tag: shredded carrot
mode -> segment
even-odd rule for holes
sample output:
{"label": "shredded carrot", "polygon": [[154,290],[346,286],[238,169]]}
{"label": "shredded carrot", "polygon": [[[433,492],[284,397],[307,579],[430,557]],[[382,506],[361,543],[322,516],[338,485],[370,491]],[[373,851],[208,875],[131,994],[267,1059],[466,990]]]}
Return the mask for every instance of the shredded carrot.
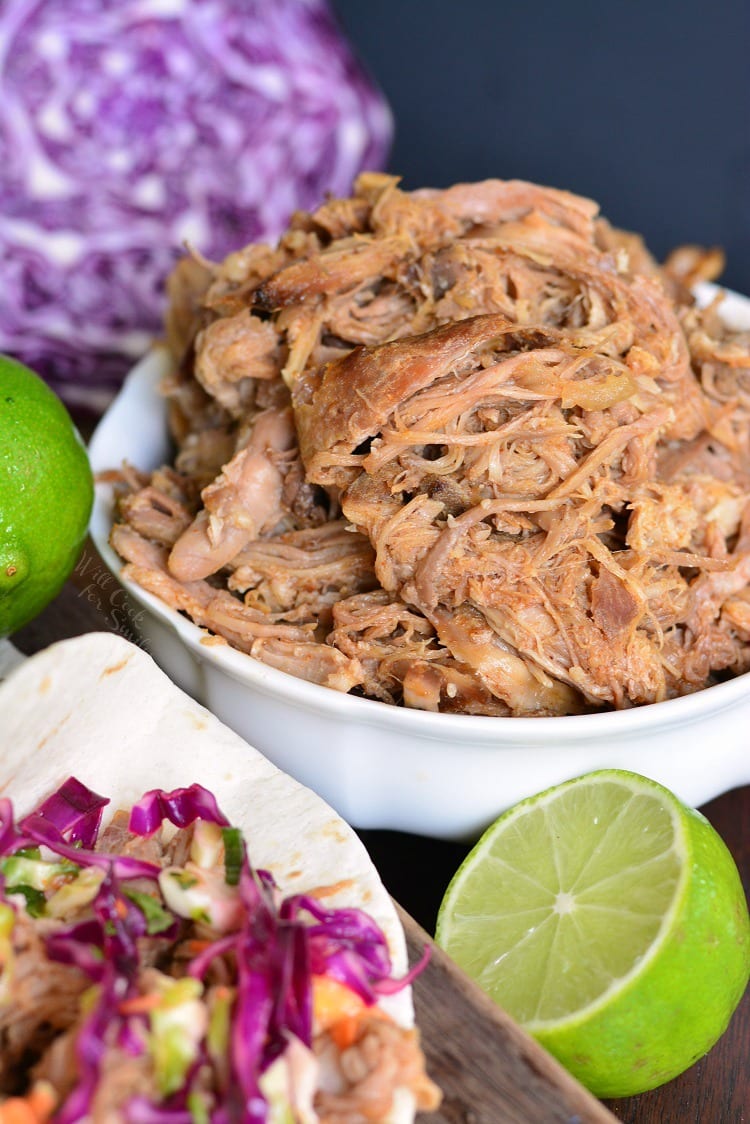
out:
{"label": "shredded carrot", "polygon": [[357,1014],[345,1015],[328,1027],[328,1033],[339,1050],[345,1050],[356,1042],[360,1031],[361,1025],[365,1020],[369,1023],[376,1019],[384,1022],[393,1023],[391,1015],[377,1007],[364,1007]]}
{"label": "shredded carrot", "polygon": [[150,1012],[160,1005],[161,997],[158,993],[152,993],[150,994],[137,996],[124,1000],[120,1003],[118,1008],[120,1013],[124,1015],[145,1014]]}
{"label": "shredded carrot", "polygon": [[208,948],[212,942],[211,940],[205,939],[192,938],[185,941],[183,946],[190,957],[195,957]]}
{"label": "shredded carrot", "polygon": [[343,1051],[353,1045],[357,1038],[357,1033],[360,1021],[360,1016],[346,1016],[329,1027],[329,1033],[339,1051]]}
{"label": "shredded carrot", "polygon": [[11,1098],[0,1105],[0,1124],[37,1124],[38,1118],[28,1100],[24,1098]]}
{"label": "shredded carrot", "polygon": [[317,1027],[324,1030],[342,1019],[349,1017],[358,1017],[364,1008],[364,1002],[356,992],[333,978],[319,975],[313,975],[313,1015]]}
{"label": "shredded carrot", "polygon": [[0,1124],[37,1124],[38,1119],[28,1101],[24,1098],[11,1098],[0,1105]]}
{"label": "shredded carrot", "polygon": [[46,1082],[37,1082],[27,1096],[10,1098],[0,1104],[0,1124],[46,1124],[55,1109],[57,1098],[53,1088]]}

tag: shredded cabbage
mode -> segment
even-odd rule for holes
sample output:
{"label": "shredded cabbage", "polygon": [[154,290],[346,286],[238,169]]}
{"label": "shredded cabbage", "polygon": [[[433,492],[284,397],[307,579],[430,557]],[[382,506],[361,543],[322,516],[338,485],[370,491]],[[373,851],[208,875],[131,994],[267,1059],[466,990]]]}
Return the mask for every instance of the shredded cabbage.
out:
{"label": "shredded cabbage", "polygon": [[228,821],[220,811],[213,795],[200,785],[195,784],[185,788],[181,788],[168,792],[156,789],[150,791],[144,795],[131,811],[129,822],[129,830],[137,835],[148,836],[158,829],[165,820],[182,829],[200,819],[223,826],[228,826]]}
{"label": "shredded cabbage", "polygon": [[129,366],[161,328],[163,282],[186,240],[207,256],[218,258],[250,241],[277,238],[295,209],[316,207],[327,191],[347,195],[358,170],[382,166],[390,142],[391,118],[384,100],[354,57],[325,0],[126,0],[96,5],[87,0],[5,0],[0,9],[3,96],[0,105],[0,350],[17,356],[42,373],[71,404],[82,399],[101,409]]}
{"label": "shredded cabbage", "polygon": [[[65,835],[68,842],[73,844],[78,843],[85,848],[92,846],[97,837],[103,809],[110,802],[107,798],[99,796],[76,779],[70,776],[62,786],[37,808],[36,816],[46,820],[61,834]],[[24,831],[24,820],[19,823],[20,831]]]}

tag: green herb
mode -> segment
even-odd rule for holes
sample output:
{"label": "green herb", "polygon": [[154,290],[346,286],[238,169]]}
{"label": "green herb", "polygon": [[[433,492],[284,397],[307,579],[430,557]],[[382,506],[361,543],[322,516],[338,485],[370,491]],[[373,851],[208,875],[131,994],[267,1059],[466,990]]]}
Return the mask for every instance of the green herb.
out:
{"label": "green herb", "polygon": [[45,894],[41,891],[33,887],[26,885],[14,885],[11,890],[12,894],[20,894],[25,900],[25,905],[26,911],[30,917],[37,918],[43,916],[45,912],[46,902]]}
{"label": "green herb", "polygon": [[192,1119],[193,1124],[209,1124],[210,1120],[210,1116],[207,1096],[203,1092],[193,1091],[187,1095],[187,1107]]}
{"label": "green herb", "polygon": [[163,932],[171,927],[175,920],[172,914],[168,911],[150,894],[132,889],[124,889],[123,892],[143,913],[147,923],[147,934],[153,935]]}
{"label": "green herb", "polygon": [[194,875],[184,870],[177,870],[168,872],[170,878],[183,890],[189,890],[199,885],[199,879]]}
{"label": "green herb", "polygon": [[236,886],[239,882],[244,854],[244,844],[240,829],[233,827],[224,827],[222,831],[225,853],[225,882],[231,886]]}

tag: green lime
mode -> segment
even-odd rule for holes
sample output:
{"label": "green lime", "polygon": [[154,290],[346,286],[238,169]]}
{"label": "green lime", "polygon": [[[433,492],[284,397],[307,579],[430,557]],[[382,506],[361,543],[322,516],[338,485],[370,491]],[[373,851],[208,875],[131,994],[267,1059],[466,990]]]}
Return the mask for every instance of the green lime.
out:
{"label": "green lime", "polygon": [[57,594],[75,564],[86,532],[93,499],[93,482],[87,454],[64,406],[38,375],[11,358],[0,355],[0,637],[15,631],[37,614]]}
{"label": "green lime", "polygon": [[436,939],[449,955],[587,1087],[601,1097],[631,1096],[669,1081],[706,1053],[721,1036],[744,992],[750,971],[750,922],[743,888],[732,855],[707,820],[657,783],[626,771],[602,770],[562,784],[522,802],[501,816],[485,833],[454,876],[439,910]]}

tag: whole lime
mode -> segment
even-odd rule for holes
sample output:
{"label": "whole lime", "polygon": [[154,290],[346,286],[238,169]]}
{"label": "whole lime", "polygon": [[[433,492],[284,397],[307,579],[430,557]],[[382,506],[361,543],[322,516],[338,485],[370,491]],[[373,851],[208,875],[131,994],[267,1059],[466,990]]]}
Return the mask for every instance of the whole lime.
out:
{"label": "whole lime", "polygon": [[674,1078],[709,1050],[724,1031],[746,987],[750,970],[750,922],[742,884],[731,854],[707,820],[657,783],[627,771],[602,770],[556,786],[515,806],[491,826],[457,872],[446,894],[438,917],[437,940],[471,976],[594,1093],[608,1097],[630,1096]]}
{"label": "whole lime", "polygon": [[87,455],[69,414],[59,399],[35,373],[9,357],[0,356],[0,637],[18,630],[56,596],[75,565],[86,533],[93,500],[93,479]]}

